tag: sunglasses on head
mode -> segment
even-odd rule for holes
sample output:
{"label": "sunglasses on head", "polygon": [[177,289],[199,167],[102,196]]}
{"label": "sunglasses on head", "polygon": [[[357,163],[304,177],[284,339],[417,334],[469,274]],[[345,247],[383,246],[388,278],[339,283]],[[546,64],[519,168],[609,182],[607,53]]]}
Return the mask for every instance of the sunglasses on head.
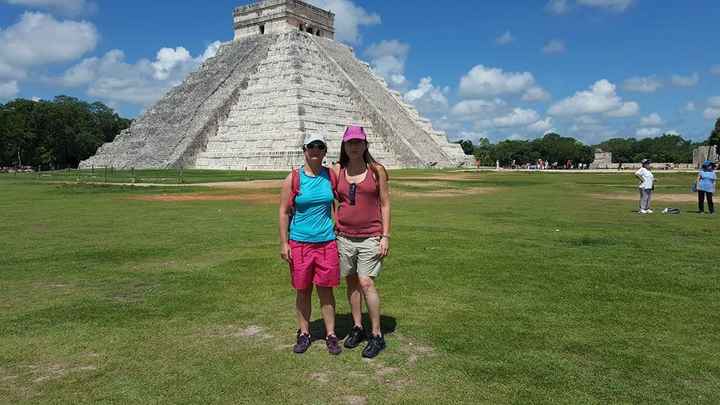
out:
{"label": "sunglasses on head", "polygon": [[309,144],[305,147],[306,150],[317,149],[321,151],[326,150],[326,146],[324,143],[318,142],[314,142]]}

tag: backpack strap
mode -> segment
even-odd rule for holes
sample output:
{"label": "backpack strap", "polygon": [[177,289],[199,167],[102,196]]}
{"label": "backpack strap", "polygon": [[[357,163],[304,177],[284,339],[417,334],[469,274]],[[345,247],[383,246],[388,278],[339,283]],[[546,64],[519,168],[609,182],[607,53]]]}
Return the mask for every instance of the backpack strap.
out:
{"label": "backpack strap", "polygon": [[294,168],[291,173],[291,192],[288,201],[288,207],[294,210],[295,204],[295,200],[296,196],[300,194],[300,177],[299,168]]}

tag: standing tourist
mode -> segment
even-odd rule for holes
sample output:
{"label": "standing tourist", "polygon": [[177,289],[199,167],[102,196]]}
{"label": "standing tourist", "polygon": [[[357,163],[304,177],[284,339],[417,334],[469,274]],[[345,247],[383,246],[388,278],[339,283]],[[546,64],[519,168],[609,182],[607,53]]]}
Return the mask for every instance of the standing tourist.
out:
{"label": "standing tourist", "polygon": [[649,171],[651,161],[648,159],[642,159],[642,166],[639,170],[635,172],[635,176],[639,179],[640,183],[638,187],[640,192],[640,207],[639,214],[649,214],[654,212],[651,209],[651,203],[652,193],[654,189],[654,176],[650,170]]}
{"label": "standing tourist", "polygon": [[321,165],[328,149],[324,137],[319,134],[309,134],[305,137],[303,148],[305,164],[288,175],[282,186],[279,212],[280,256],[290,264],[292,286],[296,291],[296,311],[298,323],[297,341],[293,349],[294,353],[303,354],[311,344],[310,328],[311,302],[313,286],[317,287],[326,333],[326,344],[328,352],[335,355],[341,352],[335,330],[335,301],[332,288],[339,286],[339,272],[338,253],[332,217],[334,194],[335,174],[329,169]]}
{"label": "standing tourist", "polygon": [[715,214],[713,199],[713,195],[715,190],[716,176],[714,163],[707,159],[703,164],[697,179],[698,205],[698,213],[704,213],[704,204],[706,197],[708,202],[709,214]]}
{"label": "standing tourist", "polygon": [[[366,133],[362,127],[352,126],[347,128],[342,139],[338,172],[337,198],[339,203],[337,213],[337,228],[341,271],[347,282],[347,294],[351,309],[354,325],[344,343],[346,348],[355,348],[367,337],[368,342],[362,353],[364,358],[372,358],[378,355],[386,346],[380,323],[380,300],[375,282],[382,268],[382,259],[388,255],[390,238],[390,206],[388,176],[384,167],[375,161],[369,152]],[[362,325],[362,304],[364,298],[371,323],[371,333],[367,335]]]}

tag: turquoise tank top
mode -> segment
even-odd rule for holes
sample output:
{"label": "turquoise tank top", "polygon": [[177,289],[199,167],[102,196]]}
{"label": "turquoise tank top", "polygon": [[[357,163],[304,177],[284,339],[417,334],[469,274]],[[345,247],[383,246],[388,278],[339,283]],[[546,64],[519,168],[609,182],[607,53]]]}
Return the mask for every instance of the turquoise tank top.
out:
{"label": "turquoise tank top", "polygon": [[336,240],[332,216],[332,206],[334,198],[328,169],[324,169],[318,176],[312,177],[307,175],[303,168],[299,168],[300,180],[299,194],[295,197],[295,213],[291,221],[289,239],[297,242],[314,243],[321,243]]}

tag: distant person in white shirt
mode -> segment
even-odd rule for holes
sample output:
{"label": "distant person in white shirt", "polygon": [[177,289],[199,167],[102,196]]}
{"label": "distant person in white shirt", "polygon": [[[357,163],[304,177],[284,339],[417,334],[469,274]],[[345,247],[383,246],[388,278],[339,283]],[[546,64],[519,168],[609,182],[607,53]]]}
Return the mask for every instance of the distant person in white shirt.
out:
{"label": "distant person in white shirt", "polygon": [[650,209],[651,205],[652,192],[654,188],[654,177],[649,168],[651,163],[649,159],[642,159],[642,167],[634,175],[639,179],[640,183],[638,187],[640,192],[640,207],[639,214],[649,214],[654,212]]}

